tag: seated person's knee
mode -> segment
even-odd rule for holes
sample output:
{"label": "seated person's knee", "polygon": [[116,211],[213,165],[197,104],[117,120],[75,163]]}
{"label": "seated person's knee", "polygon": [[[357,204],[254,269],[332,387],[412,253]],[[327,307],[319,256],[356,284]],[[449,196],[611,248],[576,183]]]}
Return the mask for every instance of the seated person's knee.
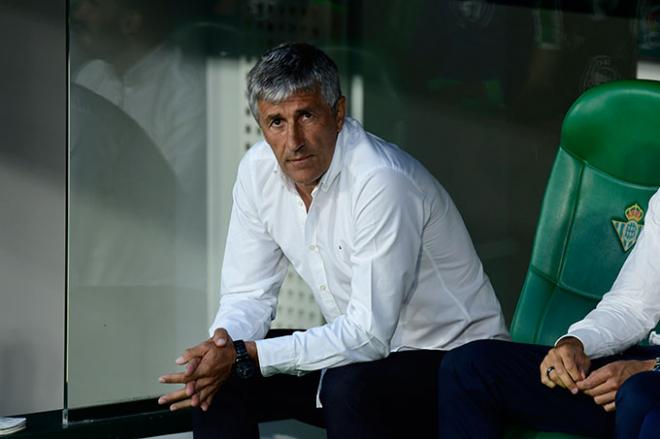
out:
{"label": "seated person's knee", "polygon": [[656,372],[643,372],[631,376],[624,382],[618,390],[616,396],[616,405],[617,409],[622,409],[631,404],[638,406],[651,406],[657,404],[659,398],[655,391],[656,387],[660,381],[660,375]]}
{"label": "seated person's knee", "polygon": [[335,368],[328,369],[323,378],[320,394],[320,400],[324,407],[329,406],[334,406],[346,404],[350,400],[354,400],[353,404],[368,387],[368,376],[366,376],[359,364]]}
{"label": "seated person's knee", "polygon": [[483,364],[485,359],[492,358],[498,354],[498,351],[502,343],[509,343],[496,340],[477,340],[464,345],[447,352],[443,358],[440,367],[442,371],[451,372],[459,372],[476,365]]}

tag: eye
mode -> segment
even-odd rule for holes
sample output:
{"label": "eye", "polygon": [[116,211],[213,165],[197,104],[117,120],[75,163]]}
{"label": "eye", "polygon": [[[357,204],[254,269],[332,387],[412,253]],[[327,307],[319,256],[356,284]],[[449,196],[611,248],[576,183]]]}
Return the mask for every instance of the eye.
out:
{"label": "eye", "polygon": [[305,111],[301,113],[301,118],[303,121],[307,121],[313,118],[313,114],[312,113],[308,111]]}
{"label": "eye", "polygon": [[279,118],[275,118],[271,120],[270,125],[272,127],[280,127],[282,124],[282,119]]}

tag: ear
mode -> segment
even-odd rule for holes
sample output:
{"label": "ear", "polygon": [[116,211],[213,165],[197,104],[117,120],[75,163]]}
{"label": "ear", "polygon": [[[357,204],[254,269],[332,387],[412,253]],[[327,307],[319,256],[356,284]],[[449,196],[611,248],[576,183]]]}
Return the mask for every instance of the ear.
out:
{"label": "ear", "polygon": [[344,119],[346,114],[346,100],[344,96],[341,96],[337,101],[336,108],[336,112],[335,116],[337,128],[337,132],[341,131],[344,123]]}
{"label": "ear", "polygon": [[142,30],[143,24],[143,18],[141,13],[135,10],[129,10],[123,14],[120,20],[120,30],[123,35],[134,35],[138,33]]}

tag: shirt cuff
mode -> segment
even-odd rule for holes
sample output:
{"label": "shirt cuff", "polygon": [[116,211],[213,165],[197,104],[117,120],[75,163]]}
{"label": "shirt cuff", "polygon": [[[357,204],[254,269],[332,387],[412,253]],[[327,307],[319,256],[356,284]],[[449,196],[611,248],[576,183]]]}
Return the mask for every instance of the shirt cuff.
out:
{"label": "shirt cuff", "polygon": [[246,340],[254,337],[252,337],[247,335],[245,330],[238,324],[234,324],[231,322],[214,322],[212,326],[209,329],[209,336],[213,337],[215,330],[220,328],[224,328],[232,339],[233,340]]}
{"label": "shirt cuff", "polygon": [[271,376],[280,373],[299,374],[295,372],[295,360],[296,356],[294,350],[293,339],[292,335],[259,340],[255,340],[261,373],[264,377]]}

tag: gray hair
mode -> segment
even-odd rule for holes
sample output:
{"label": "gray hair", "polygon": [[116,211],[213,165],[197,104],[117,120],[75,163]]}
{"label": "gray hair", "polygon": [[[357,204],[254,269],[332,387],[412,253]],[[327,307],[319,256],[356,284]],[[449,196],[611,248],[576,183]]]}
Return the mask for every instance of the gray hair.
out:
{"label": "gray hair", "polygon": [[340,83],[337,66],[331,58],[319,49],[311,45],[303,43],[285,43],[267,51],[247,74],[247,96],[251,113],[259,123],[257,101],[262,100],[275,103],[281,102],[298,92],[312,92],[318,88],[325,102],[334,110],[341,95]]}

